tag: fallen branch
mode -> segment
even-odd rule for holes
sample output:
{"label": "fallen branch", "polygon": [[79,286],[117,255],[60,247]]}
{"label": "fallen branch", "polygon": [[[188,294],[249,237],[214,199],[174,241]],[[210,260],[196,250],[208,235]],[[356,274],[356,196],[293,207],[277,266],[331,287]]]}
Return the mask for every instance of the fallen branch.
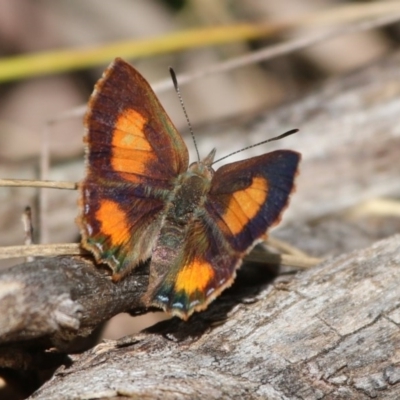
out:
{"label": "fallen branch", "polygon": [[322,265],[300,274],[290,283],[277,285],[239,286],[224,294],[203,313],[195,313],[187,323],[176,319],[160,323],[143,333],[116,341],[108,341],[81,355],[75,357],[72,365],[62,369],[31,398],[44,400],[58,398],[111,398],[120,396],[132,398],[189,399],[197,398],[218,399],[344,398],[361,399],[377,397],[394,400],[400,398],[400,341],[399,318],[400,302],[398,294],[400,283],[400,236],[398,235],[367,248],[327,261]]}
{"label": "fallen branch", "polygon": [[77,190],[78,184],[74,182],[64,181],[58,181],[36,180],[12,179],[0,179],[0,187],[26,187],[47,188],[60,189],[73,190]]}
{"label": "fallen branch", "polygon": [[[15,266],[0,272],[0,346],[9,343],[18,343],[22,346],[36,344],[37,349],[55,347],[63,349],[75,338],[89,335],[98,325],[119,313],[132,310],[139,314],[144,307],[141,298],[147,286],[148,272],[145,266],[136,270],[135,274],[117,283],[113,283],[107,273],[95,267],[93,263],[80,257],[56,257],[54,258],[45,258]],[[4,366],[1,360],[0,355],[0,366]]]}

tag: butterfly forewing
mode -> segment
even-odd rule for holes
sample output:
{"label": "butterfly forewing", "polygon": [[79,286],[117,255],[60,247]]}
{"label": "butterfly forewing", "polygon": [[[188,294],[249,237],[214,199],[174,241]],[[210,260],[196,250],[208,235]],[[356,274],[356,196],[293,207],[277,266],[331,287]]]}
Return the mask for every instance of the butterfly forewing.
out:
{"label": "butterfly forewing", "polygon": [[153,244],[158,233],[166,199],[173,188],[175,178],[188,168],[188,154],[186,146],[148,84],[138,72],[121,59],[116,59],[106,71],[96,85],[95,90],[89,102],[89,108],[85,119],[87,176],[80,186],[83,212],[78,220],[81,229],[83,246],[92,251],[99,261],[107,262],[117,274],[113,277],[120,277],[127,273],[140,262],[150,257]]}

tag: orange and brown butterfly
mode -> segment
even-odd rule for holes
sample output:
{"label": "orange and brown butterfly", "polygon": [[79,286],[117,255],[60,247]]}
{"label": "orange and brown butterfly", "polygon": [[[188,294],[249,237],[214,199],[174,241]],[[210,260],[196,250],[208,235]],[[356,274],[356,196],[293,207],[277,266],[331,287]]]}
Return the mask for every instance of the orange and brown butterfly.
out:
{"label": "orange and brown butterfly", "polygon": [[106,70],[96,85],[90,100],[85,120],[86,130],[86,177],[80,185],[81,214],[78,220],[82,236],[82,245],[95,255],[96,261],[108,264],[113,271],[113,281],[120,280],[141,263],[150,259],[150,279],[145,299],[147,306],[155,306],[186,320],[193,312],[202,310],[226,288],[231,285],[243,258],[257,242],[265,239],[267,229],[278,222],[292,191],[300,157],[298,153],[287,150],[275,151],[245,160],[225,165],[215,171],[212,167],[215,149],[202,161],[188,164],[188,150],[181,136],[171,121],[146,80],[130,65],[118,57]]}

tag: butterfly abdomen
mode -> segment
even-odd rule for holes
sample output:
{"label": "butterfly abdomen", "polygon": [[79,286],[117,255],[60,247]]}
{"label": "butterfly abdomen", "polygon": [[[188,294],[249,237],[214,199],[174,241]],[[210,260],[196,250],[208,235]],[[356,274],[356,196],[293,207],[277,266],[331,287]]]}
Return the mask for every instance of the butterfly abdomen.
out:
{"label": "butterfly abdomen", "polygon": [[149,293],[162,282],[169,271],[175,267],[180,269],[187,263],[191,262],[191,257],[187,251],[190,234],[197,222],[210,188],[210,180],[205,176],[197,175],[189,171],[179,176],[177,184],[168,201],[163,221],[153,251],[150,267],[150,273],[151,277],[155,277],[153,281],[154,286],[149,289]]}

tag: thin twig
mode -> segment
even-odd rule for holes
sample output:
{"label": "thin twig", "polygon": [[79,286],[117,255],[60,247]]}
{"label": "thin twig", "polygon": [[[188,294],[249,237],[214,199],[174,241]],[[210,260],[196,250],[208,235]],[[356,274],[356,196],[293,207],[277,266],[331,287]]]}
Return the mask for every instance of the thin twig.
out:
{"label": "thin twig", "polygon": [[[371,20],[358,22],[348,26],[343,26],[327,31],[321,32],[315,35],[297,38],[275,45],[269,46],[263,49],[210,66],[204,68],[200,71],[181,74],[176,75],[180,86],[181,86],[194,80],[201,79],[209,75],[226,72],[259,62],[268,60],[294,52],[317,44],[337,37],[358,32],[366,31],[398,22],[400,18],[399,12],[394,14],[386,15]],[[168,90],[172,87],[172,83],[169,79],[165,79],[152,86],[154,91],[158,93]]]}
{"label": "thin twig", "polygon": [[[354,33],[366,31],[392,24],[400,20],[400,13],[393,13],[379,17],[371,20],[356,22],[351,25],[340,27],[309,36],[297,38],[256,51],[248,54],[215,64],[209,67],[204,67],[201,71],[177,74],[177,79],[180,86],[184,85],[207,76],[230,71],[248,65],[254,64],[258,62],[265,61],[297,51],[337,37]],[[86,109],[86,105],[82,105],[75,108],[65,111],[51,119],[50,122],[53,123],[59,120],[76,117],[82,117]],[[170,78],[166,78],[152,85],[152,89],[159,94],[173,88],[173,84]],[[296,25],[305,26],[310,20],[305,19],[296,24],[292,24],[293,29]],[[287,23],[284,27],[289,28],[291,24]]]}
{"label": "thin twig", "polygon": [[250,254],[245,257],[245,261],[250,262],[265,264],[281,264],[299,269],[307,269],[316,265],[317,265],[323,261],[323,259],[306,256],[285,254],[270,253],[261,248],[257,248],[253,249]]}
{"label": "thin twig", "polygon": [[273,247],[281,253],[283,253],[294,256],[303,257],[309,257],[306,253],[299,249],[286,242],[271,236],[270,235],[266,241],[266,244],[271,246]]}
{"label": "thin twig", "polygon": [[82,249],[78,243],[62,243],[60,244],[38,244],[27,246],[23,245],[17,246],[8,246],[0,247],[0,259],[8,259],[12,258],[33,256],[34,257],[53,256],[51,257],[62,255],[84,255],[89,253]]}
{"label": "thin twig", "polygon": [[[87,109],[87,105],[86,104],[82,104],[82,105],[72,108],[62,112],[46,121],[50,125],[63,120],[69,120],[75,118],[82,118],[85,113]],[[172,82],[170,86],[172,87]]]}
{"label": "thin twig", "polygon": [[78,184],[74,182],[62,181],[48,181],[34,180],[12,179],[0,179],[0,186],[11,187],[25,187],[48,188],[60,189],[71,190],[77,190]]}
{"label": "thin twig", "polygon": [[[42,133],[41,145],[40,154],[40,172],[39,177],[41,181],[47,181],[49,176],[50,164],[50,145],[49,141],[50,136],[49,134],[50,126],[47,122],[43,128]],[[48,203],[48,192],[44,191],[37,192],[38,199],[39,227],[39,243],[49,243],[49,234],[47,217]]]}
{"label": "thin twig", "polygon": [[33,244],[33,231],[32,216],[31,207],[27,206],[24,211],[21,218],[25,235],[24,242],[25,245],[28,246]]}
{"label": "thin twig", "polygon": [[[33,244],[33,231],[32,216],[31,207],[27,206],[24,211],[21,218],[25,235],[24,242],[25,246],[29,246]],[[34,257],[30,256],[26,258],[26,262],[32,262],[34,259]]]}
{"label": "thin twig", "polygon": [[350,218],[358,218],[372,216],[379,216],[399,218],[400,216],[400,201],[381,198],[369,200],[355,206],[346,212],[346,215]]}
{"label": "thin twig", "polygon": [[[0,259],[6,259],[20,257],[37,256],[80,255],[85,255],[89,253],[81,248],[79,244],[75,243],[64,243],[62,244],[49,244],[25,246],[16,246],[0,247]],[[255,251],[246,257],[246,261],[275,264],[279,262],[285,265],[289,265],[301,269],[308,268],[321,262],[323,260],[317,258],[286,255],[272,254],[263,252],[261,253]]]}

